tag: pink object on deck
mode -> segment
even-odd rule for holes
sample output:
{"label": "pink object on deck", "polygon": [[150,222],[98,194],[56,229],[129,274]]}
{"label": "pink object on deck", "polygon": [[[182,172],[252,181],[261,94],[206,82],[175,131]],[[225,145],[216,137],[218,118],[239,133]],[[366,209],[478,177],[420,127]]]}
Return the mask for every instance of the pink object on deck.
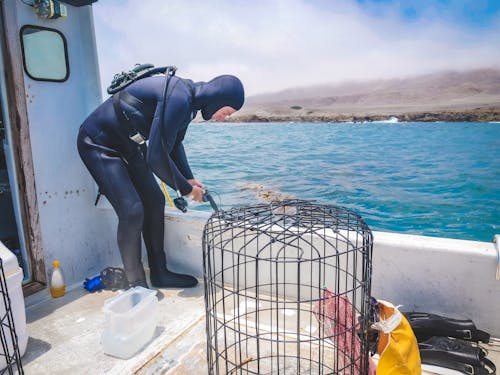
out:
{"label": "pink object on deck", "polygon": [[[334,295],[329,289],[325,288],[323,292],[323,298],[314,305],[313,310],[314,314],[324,331],[324,335],[337,347],[338,351],[337,357],[339,362],[338,369],[350,374],[361,375],[362,373],[361,367],[362,359],[361,341],[356,332],[360,324],[353,315],[354,307],[347,297],[340,295]],[[376,365],[369,357],[369,368],[368,375],[376,375]]]}

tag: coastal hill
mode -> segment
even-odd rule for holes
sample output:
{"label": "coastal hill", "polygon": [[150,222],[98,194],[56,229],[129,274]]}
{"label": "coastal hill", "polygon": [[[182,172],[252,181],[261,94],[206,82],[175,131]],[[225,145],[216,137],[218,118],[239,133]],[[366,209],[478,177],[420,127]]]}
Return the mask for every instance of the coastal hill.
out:
{"label": "coastal hill", "polygon": [[402,121],[500,121],[500,70],[490,69],[482,69],[462,72],[443,72],[405,78],[359,82],[349,82],[288,89],[278,92],[248,97],[243,109],[227,119],[232,122],[303,121],[374,121],[388,119],[393,116]]}

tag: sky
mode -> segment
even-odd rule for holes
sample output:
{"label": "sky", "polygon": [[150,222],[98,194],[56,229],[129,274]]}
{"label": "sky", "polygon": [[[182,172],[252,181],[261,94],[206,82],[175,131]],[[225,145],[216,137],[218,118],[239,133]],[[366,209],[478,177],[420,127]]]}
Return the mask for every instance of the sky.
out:
{"label": "sky", "polygon": [[405,77],[447,70],[461,71],[470,69],[500,67],[500,0],[188,0],[100,0],[93,5],[101,78],[104,89],[116,73],[129,69],[138,63],[151,63],[157,66],[174,65],[178,67],[178,76],[204,82],[220,74],[234,74],[243,81],[247,95],[252,95],[311,85]]}

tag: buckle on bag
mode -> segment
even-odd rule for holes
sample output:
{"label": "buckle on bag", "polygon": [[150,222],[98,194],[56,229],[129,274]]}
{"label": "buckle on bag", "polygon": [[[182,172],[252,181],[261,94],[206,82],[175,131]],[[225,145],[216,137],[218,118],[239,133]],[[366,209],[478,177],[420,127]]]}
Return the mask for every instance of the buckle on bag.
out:
{"label": "buckle on bag", "polygon": [[130,139],[136,143],[140,145],[143,145],[145,143],[145,139],[138,131],[135,135],[129,136]]}
{"label": "buckle on bag", "polygon": [[463,331],[465,335],[464,339],[469,340],[473,339],[472,338],[472,332],[469,330],[465,330]]}
{"label": "buckle on bag", "polygon": [[468,364],[464,364],[465,368],[465,372],[470,375],[474,375],[475,373],[474,367],[472,365]]}

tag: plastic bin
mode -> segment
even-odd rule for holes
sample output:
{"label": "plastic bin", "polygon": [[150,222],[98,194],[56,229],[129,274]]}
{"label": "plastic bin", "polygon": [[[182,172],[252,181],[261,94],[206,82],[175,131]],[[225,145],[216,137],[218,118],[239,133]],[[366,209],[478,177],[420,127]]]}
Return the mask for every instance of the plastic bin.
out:
{"label": "plastic bin", "polygon": [[102,341],[104,353],[113,356],[126,359],[131,357],[143,348],[152,339],[158,320],[158,300],[156,296],[157,291],[140,287],[136,287],[128,290],[119,295],[107,300],[104,304],[103,309],[105,316],[105,326],[102,336]]}
{"label": "plastic bin", "polygon": [[[15,329],[17,336],[20,355],[23,356],[26,350],[28,340],[28,336],[26,328],[26,317],[24,299],[22,291],[23,270],[19,266],[16,256],[0,242],[0,258],[2,259],[6,281],[8,291],[11,305],[12,313],[14,320]],[[6,367],[5,357],[0,357],[0,371]],[[6,314],[5,307],[2,302],[0,305],[0,316],[4,316]],[[13,353],[13,346],[10,337],[7,337],[7,342],[9,346],[9,352]],[[2,350],[1,345],[0,350]]]}

